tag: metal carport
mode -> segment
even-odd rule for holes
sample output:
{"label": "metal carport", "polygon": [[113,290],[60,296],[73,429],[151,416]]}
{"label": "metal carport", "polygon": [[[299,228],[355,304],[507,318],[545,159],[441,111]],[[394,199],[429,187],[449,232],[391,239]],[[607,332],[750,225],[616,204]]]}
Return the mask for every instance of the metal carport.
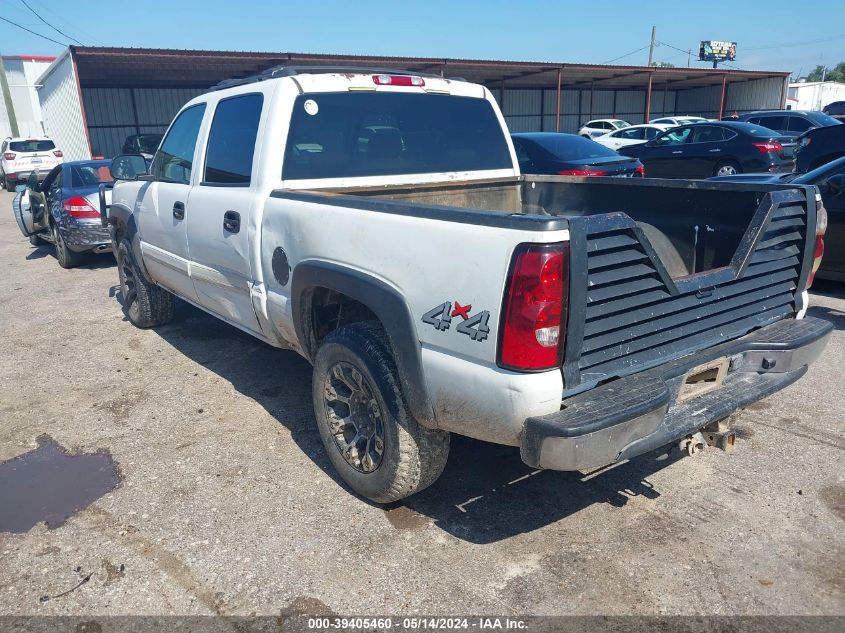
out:
{"label": "metal carport", "polygon": [[70,158],[86,158],[92,155],[114,156],[127,135],[148,132],[163,132],[176,111],[190,98],[224,79],[251,75],[280,64],[394,68],[461,78],[488,86],[500,103],[512,131],[575,131],[590,118],[623,118],[635,124],[660,115],[686,114],[717,118],[728,113],[783,106],[790,73],[701,68],[675,68],[484,60],[307,54],[78,47],[72,46],[42,75],[40,93],[47,133],[54,137]]}

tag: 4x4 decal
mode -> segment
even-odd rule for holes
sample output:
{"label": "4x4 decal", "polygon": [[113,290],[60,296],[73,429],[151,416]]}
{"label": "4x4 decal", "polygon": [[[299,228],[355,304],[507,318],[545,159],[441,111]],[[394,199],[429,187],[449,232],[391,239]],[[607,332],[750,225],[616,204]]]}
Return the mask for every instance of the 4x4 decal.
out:
{"label": "4x4 decal", "polygon": [[473,315],[469,314],[472,308],[471,304],[463,305],[455,301],[453,310],[452,303],[447,301],[434,307],[422,316],[422,322],[433,326],[438,330],[444,332],[450,328],[453,317],[461,317],[461,321],[457,323],[456,332],[469,336],[472,340],[481,342],[488,338],[490,332],[489,323],[489,311],[483,311]]}

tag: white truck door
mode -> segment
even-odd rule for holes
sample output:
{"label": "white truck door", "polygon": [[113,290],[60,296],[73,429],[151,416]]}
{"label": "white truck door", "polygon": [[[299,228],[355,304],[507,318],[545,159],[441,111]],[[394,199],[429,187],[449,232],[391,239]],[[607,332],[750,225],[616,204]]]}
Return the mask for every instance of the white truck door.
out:
{"label": "white truck door", "polygon": [[223,99],[216,106],[207,140],[204,169],[201,181],[192,191],[189,217],[187,221],[187,234],[191,261],[190,268],[199,303],[208,310],[248,330],[262,334],[250,295],[253,278],[250,262],[251,237],[255,234],[250,222],[257,196],[252,185],[253,160],[264,95],[256,93]]}
{"label": "white truck door", "polygon": [[182,111],[171,125],[152,163],[151,171],[154,181],[142,190],[141,212],[138,217],[142,239],[141,246],[145,264],[150,274],[158,283],[190,301],[197,302],[197,295],[189,271],[190,266],[187,239],[187,228],[188,204],[191,191],[191,176],[199,132],[206,106],[200,103]]}

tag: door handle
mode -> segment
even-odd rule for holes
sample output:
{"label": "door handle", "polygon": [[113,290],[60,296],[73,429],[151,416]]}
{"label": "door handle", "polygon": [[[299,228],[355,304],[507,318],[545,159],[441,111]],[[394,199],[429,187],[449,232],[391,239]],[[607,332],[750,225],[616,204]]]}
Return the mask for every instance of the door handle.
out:
{"label": "door handle", "polygon": [[240,229],[240,215],[237,211],[225,211],[223,225],[224,230],[230,233],[238,233]]}
{"label": "door handle", "polygon": [[684,152],[681,150],[671,151],[672,154],[681,154]]}
{"label": "door handle", "polygon": [[173,204],[173,217],[178,220],[184,219],[185,215],[185,207],[183,202],[178,201]]}

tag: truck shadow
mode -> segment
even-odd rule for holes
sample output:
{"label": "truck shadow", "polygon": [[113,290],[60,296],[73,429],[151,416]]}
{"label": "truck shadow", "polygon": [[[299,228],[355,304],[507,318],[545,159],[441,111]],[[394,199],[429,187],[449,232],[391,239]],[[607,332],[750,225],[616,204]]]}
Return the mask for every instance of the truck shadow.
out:
{"label": "truck shadow", "polygon": [[[386,517],[397,530],[433,524],[460,539],[475,543],[491,543],[555,523],[598,502],[622,507],[634,496],[656,499],[661,494],[646,480],[649,476],[677,460],[678,452],[648,455],[586,477],[582,474],[532,470],[521,461],[518,448],[497,445],[453,435],[449,461],[441,478],[430,488],[402,503],[383,506]],[[180,352],[232,384],[237,391],[261,405],[271,416],[290,431],[293,440],[306,456],[338,484],[337,494],[351,494],[337,475],[327,458],[313,419],[310,364],[296,353],[277,350],[181,301],[177,308],[177,317],[172,323],[156,329],[157,334]],[[112,290],[121,301],[119,290]]]}

